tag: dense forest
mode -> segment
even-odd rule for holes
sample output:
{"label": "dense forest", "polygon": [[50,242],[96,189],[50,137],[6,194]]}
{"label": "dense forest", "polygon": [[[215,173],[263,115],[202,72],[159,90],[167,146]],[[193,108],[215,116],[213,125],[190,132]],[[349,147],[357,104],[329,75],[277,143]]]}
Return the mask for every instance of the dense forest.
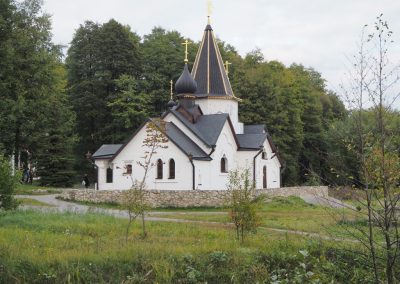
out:
{"label": "dense forest", "polygon": [[[112,19],[106,23],[84,22],[77,28],[65,56],[61,47],[51,41],[51,18],[41,10],[41,1],[31,0],[20,2],[12,0],[0,0],[0,152],[9,157],[14,154],[15,162],[33,163],[44,185],[68,186],[91,166],[86,157],[103,144],[121,143],[137,128],[146,117],[159,115],[166,110],[166,104],[169,99],[169,81],[178,79],[183,67],[183,47],[181,43],[186,39],[177,31],[168,31],[160,27],[155,27],[150,34],[140,37],[127,26]],[[348,145],[353,140],[352,133],[356,127],[355,118],[356,111],[347,110],[338,95],[326,88],[325,81],[317,71],[297,63],[286,66],[278,61],[266,61],[260,50],[256,49],[242,57],[232,45],[219,40],[219,46],[223,59],[231,62],[229,76],[235,95],[242,99],[240,106],[240,120],[247,124],[262,123],[266,125],[285,163],[283,185],[314,184],[343,185],[354,184],[360,171],[358,163]],[[395,132],[400,130],[399,113],[393,111],[393,122],[390,128]],[[193,63],[199,43],[189,45],[189,62]],[[364,109],[362,114],[367,118],[374,114],[370,109]],[[400,138],[395,142],[400,146]]]}

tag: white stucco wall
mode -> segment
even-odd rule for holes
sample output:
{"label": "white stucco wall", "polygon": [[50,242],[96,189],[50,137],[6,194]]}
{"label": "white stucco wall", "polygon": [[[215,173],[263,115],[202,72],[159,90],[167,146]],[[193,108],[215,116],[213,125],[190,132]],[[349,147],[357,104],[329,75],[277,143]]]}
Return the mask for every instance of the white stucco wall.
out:
{"label": "white stucco wall", "polygon": [[236,167],[236,163],[235,158],[237,151],[237,147],[230,127],[227,120],[224,125],[216,143],[215,151],[212,153],[211,157],[213,160],[208,162],[204,161],[194,161],[196,169],[196,188],[203,190],[222,190],[227,188],[229,173],[221,173],[220,162],[221,164],[221,159],[224,155],[227,160],[227,170],[228,172]]}
{"label": "white stucco wall", "polygon": [[[187,156],[173,143],[170,141],[165,144],[168,148],[161,148],[157,149],[157,153],[153,155],[152,161],[155,165],[149,170],[146,181],[146,188],[151,189],[182,190],[192,189],[192,166]],[[143,161],[143,156],[146,148],[142,146],[144,138],[146,137],[145,126],[136,135],[111,163],[113,170],[113,183],[106,183],[106,170],[110,163],[105,160],[96,160],[95,162],[99,169],[99,176],[98,178],[100,190],[125,190],[131,188],[134,180],[142,180],[144,173],[144,169],[138,163],[138,161]],[[163,179],[156,179],[157,170],[156,169],[156,163],[159,158],[163,160]],[[175,162],[175,179],[169,179],[169,161],[172,157]],[[132,175],[124,174],[127,164],[132,164]]]}
{"label": "white stucco wall", "polygon": [[264,145],[264,149],[266,153],[266,159],[262,159],[262,154],[258,155],[256,159],[256,170],[255,174],[256,180],[256,188],[260,189],[263,188],[263,167],[266,166],[267,170],[267,188],[280,188],[280,168],[281,166],[277,157],[273,152],[268,141],[269,140],[265,140]]}

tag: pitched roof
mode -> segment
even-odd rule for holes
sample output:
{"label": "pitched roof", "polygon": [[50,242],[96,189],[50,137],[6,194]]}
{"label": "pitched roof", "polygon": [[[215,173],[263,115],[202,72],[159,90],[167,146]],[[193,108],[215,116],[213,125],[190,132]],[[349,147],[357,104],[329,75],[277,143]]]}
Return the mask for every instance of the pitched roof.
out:
{"label": "pitched roof", "polygon": [[171,122],[167,122],[166,125],[166,136],[179,148],[187,155],[192,155],[193,159],[202,160],[211,160],[211,159],[208,154],[204,152],[201,148],[186,135],[174,124]]}
{"label": "pitched roof", "polygon": [[258,125],[244,125],[244,133],[247,134],[256,134],[265,133],[265,125],[261,124],[256,124]]}
{"label": "pitched roof", "polygon": [[201,140],[210,147],[216,144],[216,143],[224,125],[229,116],[228,114],[218,114],[202,115],[198,117],[196,122],[192,123],[178,111],[175,108],[170,111],[188,128]]}
{"label": "pitched roof", "polygon": [[105,144],[101,146],[92,156],[93,159],[108,159],[112,157],[122,146],[124,144]]}
{"label": "pitched roof", "polygon": [[192,74],[197,83],[197,88],[195,94],[197,97],[214,96],[227,96],[234,97],[231,85],[228,77],[226,73],[220,52],[212,29],[210,25],[207,25],[204,32],[203,38],[194,63],[192,71]]}
{"label": "pitched roof", "polygon": [[[162,130],[169,140],[177,146],[182,152],[196,160],[212,160],[208,154],[204,152],[201,148],[179,129],[176,125],[171,122],[166,122],[165,131]],[[92,157],[95,159],[110,159],[114,160],[119,154],[129,143],[144,126],[153,119],[147,119],[133,134],[124,144],[112,144],[102,145],[96,152]]]}
{"label": "pitched roof", "polygon": [[245,150],[245,149],[252,150],[260,149],[263,145],[264,142],[267,137],[267,133],[260,133],[256,134],[238,134],[236,135],[238,139],[240,147],[240,149]]}

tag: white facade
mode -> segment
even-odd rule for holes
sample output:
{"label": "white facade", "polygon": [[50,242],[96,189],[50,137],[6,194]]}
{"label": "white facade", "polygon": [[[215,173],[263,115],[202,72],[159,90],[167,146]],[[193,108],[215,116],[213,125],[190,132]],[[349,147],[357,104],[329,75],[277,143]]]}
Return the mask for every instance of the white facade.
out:
{"label": "white facade", "polygon": [[[158,148],[152,159],[152,165],[146,179],[146,188],[158,190],[220,190],[227,189],[229,178],[229,171],[249,169],[250,174],[255,183],[256,188],[263,188],[264,166],[266,167],[266,188],[280,188],[280,161],[266,138],[264,142],[264,154],[259,150],[251,150],[241,151],[235,139],[235,134],[230,126],[229,120],[226,120],[213,149],[205,144],[171,113],[164,117],[164,121],[172,122],[204,151],[209,154],[210,160],[193,160],[193,164],[185,153],[170,140],[166,144],[167,148]],[[113,159],[96,159],[95,162],[98,168],[98,190],[126,190],[131,188],[135,180],[142,181],[145,170],[138,164],[143,158],[146,149],[143,145],[143,141],[146,137],[146,124],[136,134]],[[175,176],[172,180],[169,176],[169,162],[172,158],[175,163]],[[157,177],[157,160],[162,159],[163,167],[163,175],[161,179]],[[226,172],[221,172],[221,158],[226,160]],[[112,169],[112,181],[107,182],[107,169]],[[128,166],[131,165],[131,173],[127,173]]]}

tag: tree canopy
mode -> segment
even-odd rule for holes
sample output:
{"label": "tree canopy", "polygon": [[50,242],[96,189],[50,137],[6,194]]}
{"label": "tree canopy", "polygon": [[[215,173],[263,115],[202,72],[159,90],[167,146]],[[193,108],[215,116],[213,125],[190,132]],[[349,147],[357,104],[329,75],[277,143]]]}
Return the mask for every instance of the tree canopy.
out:
{"label": "tree canopy", "polygon": [[[0,84],[0,149],[8,156],[14,154],[17,163],[25,156],[25,160],[37,165],[41,175],[59,176],[53,181],[47,179],[46,184],[69,179],[73,174],[71,169],[73,162],[77,171],[82,171],[91,167],[90,163],[81,163],[86,160],[85,153],[92,153],[102,144],[122,143],[149,116],[159,116],[165,109],[169,98],[170,80],[176,80],[182,72],[184,52],[182,42],[186,39],[177,31],[169,31],[157,26],[150,33],[140,37],[128,26],[122,24],[113,19],[103,24],[87,21],[77,28],[64,60],[60,48],[51,42],[51,21],[49,16],[42,12],[40,0],[28,0],[21,2],[10,0],[0,0]],[[218,43],[223,59],[232,63],[229,70],[229,76],[235,95],[242,99],[240,105],[240,120],[246,124],[265,124],[285,163],[283,185],[348,183],[347,179],[340,179],[337,171],[342,163],[350,175],[355,175],[357,164],[342,142],[350,137],[338,139],[353,130],[352,113],[347,111],[343,103],[336,94],[326,88],[325,81],[319,72],[297,63],[287,66],[278,61],[267,61],[260,50],[256,49],[243,56],[238,53],[234,46],[219,40]],[[193,63],[199,44],[189,39],[189,63]]]}

